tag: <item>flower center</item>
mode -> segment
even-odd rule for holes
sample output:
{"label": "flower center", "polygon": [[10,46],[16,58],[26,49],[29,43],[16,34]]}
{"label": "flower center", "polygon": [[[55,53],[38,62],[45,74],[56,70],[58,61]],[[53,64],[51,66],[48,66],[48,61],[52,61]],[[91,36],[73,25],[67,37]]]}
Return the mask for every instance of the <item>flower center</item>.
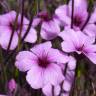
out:
{"label": "flower center", "polygon": [[75,48],[78,50],[76,51],[82,51],[84,46],[84,44],[80,47]]}
{"label": "flower center", "polygon": [[40,67],[45,68],[50,64],[50,62],[47,57],[48,56],[43,56],[42,58],[38,58],[38,63]]}
{"label": "flower center", "polygon": [[73,20],[73,24],[76,26],[80,26],[82,24],[82,20],[81,17],[76,15],[77,16],[74,16]]}
{"label": "flower center", "polygon": [[96,22],[93,23],[96,25]]}
{"label": "flower center", "polygon": [[48,12],[40,12],[38,15],[38,17],[42,19],[44,21],[48,21],[52,19],[51,16],[49,16]]}
{"label": "flower center", "polygon": [[16,31],[19,30],[20,26],[20,24],[18,24],[18,21],[16,25],[15,22],[10,22],[9,26],[10,28],[11,29]]}

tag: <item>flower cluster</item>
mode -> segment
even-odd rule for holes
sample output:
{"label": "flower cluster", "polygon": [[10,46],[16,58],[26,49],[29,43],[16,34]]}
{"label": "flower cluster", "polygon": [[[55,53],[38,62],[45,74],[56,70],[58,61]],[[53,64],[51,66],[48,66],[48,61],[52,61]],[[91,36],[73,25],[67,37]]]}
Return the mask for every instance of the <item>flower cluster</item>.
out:
{"label": "flower cluster", "polygon": [[[29,85],[34,89],[39,89],[41,88],[44,95],[49,96],[69,96],[75,76],[76,65],[78,65],[78,61],[80,61],[82,56],[85,57],[82,59],[87,59],[91,61],[92,63],[96,64],[96,46],[95,41],[96,29],[95,31],[96,25],[96,9],[94,9],[93,13],[88,12],[88,0],[70,0],[69,3],[58,7],[55,11],[54,15],[48,15],[50,14],[46,11],[39,12],[33,19],[33,21],[31,25],[30,25],[30,21],[27,17],[23,16],[23,21],[22,19],[22,15],[19,13],[14,12],[16,11],[11,11],[5,14],[1,15],[0,16],[0,44],[3,49],[8,51],[8,50],[12,51],[16,49],[18,46],[20,42],[19,41],[27,42],[31,44],[31,48],[28,50],[23,50],[17,53],[15,65],[18,70],[19,68],[19,71],[26,72],[26,80]],[[62,41],[60,44],[61,46],[57,48],[56,49],[53,45],[53,40],[57,39],[58,38],[62,39]],[[13,85],[9,87],[10,91],[14,89],[14,81],[10,81],[13,82]],[[38,44],[38,38],[42,40]],[[28,34],[26,35],[27,30]],[[28,30],[29,27],[29,31]],[[38,31],[39,28],[39,32]]]}

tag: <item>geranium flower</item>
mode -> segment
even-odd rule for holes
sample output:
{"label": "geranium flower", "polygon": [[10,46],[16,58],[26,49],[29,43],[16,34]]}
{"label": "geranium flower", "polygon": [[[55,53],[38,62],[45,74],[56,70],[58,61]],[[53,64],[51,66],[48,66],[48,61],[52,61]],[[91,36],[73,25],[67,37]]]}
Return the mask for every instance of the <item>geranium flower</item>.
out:
{"label": "geranium flower", "polygon": [[[66,70],[66,73],[64,73],[65,75],[64,75],[65,79],[63,80],[63,85],[62,84],[56,85],[56,86],[52,86],[51,84],[47,84],[47,85],[45,85],[42,89],[43,92],[46,96],[52,96],[52,92],[54,92],[54,94],[55,96],[59,96],[60,95],[60,96],[63,96],[63,95],[60,95],[61,94],[63,93],[63,94],[66,94],[66,95],[64,95],[64,96],[67,96],[67,94],[69,94],[70,90],[71,90],[72,84],[74,79],[74,75],[76,74],[74,72],[76,67],[76,61],[74,57],[71,56],[69,57],[69,62],[67,63],[67,68],[62,71],[65,71]],[[61,87],[60,85],[62,85],[62,88]],[[53,88],[53,89],[52,88]],[[63,89],[62,88],[63,88]],[[62,89],[62,90],[61,89]]]}
{"label": "geranium flower", "polygon": [[16,90],[17,86],[17,85],[14,79],[11,79],[8,83],[8,88],[11,93]]}
{"label": "geranium flower", "polygon": [[[15,49],[18,44],[18,35],[20,31],[21,17],[20,13],[17,20],[17,23],[15,27],[16,12],[15,11],[11,11],[11,12],[1,15],[0,16],[0,46],[1,44],[2,48],[7,49],[7,48],[9,44],[10,39],[13,29],[15,31],[13,37],[11,44],[10,49],[11,50]],[[34,28],[31,28],[29,33],[27,37],[26,37],[24,41],[28,42],[33,43],[36,41],[37,37],[36,32]],[[27,29],[29,22],[29,20],[28,19],[24,17],[23,21],[23,25],[21,37],[23,37]]]}
{"label": "geranium flower", "polygon": [[51,42],[45,42],[47,43],[43,43],[35,46],[29,51],[23,51],[18,54],[16,58],[16,62],[15,64],[17,68],[21,71],[27,71],[27,74],[26,79],[28,83],[29,83],[32,88],[36,89],[41,88],[45,85],[49,83],[53,85],[57,85],[57,84],[61,83],[64,78],[64,76],[63,76],[61,67],[59,66],[61,63],[65,63],[68,62],[68,56],[64,54],[60,51],[56,49],[52,48]]}
{"label": "geranium flower", "polygon": [[[84,24],[86,20],[88,15],[87,8],[87,1],[85,0],[74,0],[74,11],[73,15],[74,13],[73,18],[73,28],[76,30],[80,30]],[[58,7],[55,12],[55,13],[58,17],[61,22],[61,25],[66,26],[70,26],[71,25],[71,21],[72,7],[72,0],[70,0],[69,4],[67,6],[66,4]]]}
{"label": "geranium flower", "polygon": [[64,52],[69,52],[67,53],[73,52],[77,52],[78,54],[82,54],[81,53],[85,55],[85,56],[89,58],[89,60],[90,60],[94,63],[96,64],[96,58],[95,60],[96,56],[96,44],[94,44],[95,42],[95,38],[92,37],[92,38],[86,35],[80,31],[75,32],[75,31],[71,29],[67,29],[60,34],[60,35],[63,39],[64,40],[61,45],[62,45],[62,48]]}
{"label": "geranium flower", "polygon": [[40,22],[41,26],[41,30],[40,33],[42,38],[46,40],[51,40],[58,36],[58,35],[60,32],[59,22],[56,16],[50,17],[52,16],[48,16],[50,15],[46,12],[44,11],[42,12],[41,12],[34,18],[32,26],[33,25],[35,28]]}

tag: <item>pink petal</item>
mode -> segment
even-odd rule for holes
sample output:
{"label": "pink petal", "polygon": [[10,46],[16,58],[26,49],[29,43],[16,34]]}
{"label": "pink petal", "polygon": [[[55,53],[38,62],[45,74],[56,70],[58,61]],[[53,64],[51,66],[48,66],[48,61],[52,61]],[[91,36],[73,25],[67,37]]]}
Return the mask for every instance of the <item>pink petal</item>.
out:
{"label": "pink petal", "polygon": [[50,41],[47,42],[43,43],[42,43],[34,46],[31,50],[31,51],[39,56],[42,56],[42,54],[48,54],[49,49],[53,46],[52,45]]}
{"label": "pink petal", "polygon": [[45,85],[42,89],[43,93],[47,96],[52,96],[52,85],[50,84]]}
{"label": "pink petal", "polygon": [[[25,25],[29,25],[29,20],[25,17],[23,17],[23,23],[24,27]],[[21,24],[21,14],[19,14],[18,17],[18,23]]]}
{"label": "pink petal", "polygon": [[16,60],[15,65],[20,71],[25,71],[23,72],[30,70],[32,66],[36,66],[37,64],[36,59],[37,61],[37,57],[32,53],[28,51],[21,51],[23,52],[18,52],[20,53],[16,56]]}
{"label": "pink petal", "polygon": [[69,16],[68,17],[69,11],[69,9],[67,5],[63,5],[63,6],[58,7],[55,12],[55,13],[58,17],[60,20],[60,21],[64,22],[62,23],[66,25],[67,24],[68,25],[69,24],[70,25],[71,24],[71,20]]}
{"label": "pink petal", "polygon": [[[6,50],[9,44],[10,39],[12,31],[8,28],[6,27],[0,27],[0,43],[3,49],[4,48]],[[17,33],[14,33],[14,35],[11,43],[10,50],[11,50],[15,49],[18,44],[18,38]],[[6,38],[6,39],[5,40],[5,38]]]}
{"label": "pink petal", "polygon": [[34,18],[33,21],[32,26],[34,27],[38,26],[38,25],[41,21],[41,19],[39,18]]}
{"label": "pink petal", "polygon": [[[42,89],[43,93],[47,96],[52,96],[52,85],[50,84],[45,85]],[[59,95],[61,89],[59,85],[55,86],[54,87],[54,95],[57,96]]]}
{"label": "pink petal", "polygon": [[[79,48],[86,44],[88,44],[90,40],[89,39],[88,41],[89,37],[85,35],[85,34],[80,31],[77,31],[76,36],[77,34],[78,42],[76,45],[77,48]],[[79,53],[81,51],[76,52]]]}
{"label": "pink petal", "polygon": [[[79,8],[83,10],[87,10],[87,5],[88,5],[87,1],[89,0],[74,0],[74,3],[75,9],[79,7]],[[70,0],[69,5],[72,6],[72,0]],[[82,6],[82,7],[81,8],[81,6]]]}
{"label": "pink petal", "polygon": [[84,53],[87,53],[85,52],[90,53],[96,52],[96,45],[88,45],[84,47]]}
{"label": "pink petal", "polygon": [[67,28],[69,29],[64,29],[66,30],[62,32],[58,35],[62,38],[63,38],[64,41],[63,41],[61,45],[63,50],[63,51],[68,52],[73,52],[77,49],[74,48],[79,44],[78,39],[76,32],[74,32],[74,30]]}
{"label": "pink petal", "polygon": [[91,24],[89,23],[94,24],[96,21],[96,7],[94,10],[88,23]]}
{"label": "pink petal", "polygon": [[96,53],[85,53],[86,57],[88,57],[90,61],[92,61],[95,65],[96,63]]}
{"label": "pink petal", "polygon": [[63,89],[68,92],[70,91],[71,87],[71,83],[69,82],[65,79],[63,85]]}
{"label": "pink petal", "polygon": [[48,53],[49,59],[54,62],[56,62],[60,64],[61,63],[67,63],[69,61],[69,57],[67,55],[60,51],[56,49],[51,48]]}
{"label": "pink petal", "polygon": [[[75,30],[68,28],[70,27],[65,27],[65,30],[60,33],[59,35],[62,39],[66,41],[73,42],[75,45],[75,43],[78,44],[79,43],[78,40],[78,36],[77,35],[78,31],[73,31]],[[73,38],[72,39],[72,37],[73,37]]]}
{"label": "pink petal", "polygon": [[47,83],[51,83],[53,85],[57,85],[61,83],[63,81],[64,77],[62,73],[61,68],[57,65],[53,63],[49,66],[48,67],[45,71],[44,73],[44,77],[45,85]]}
{"label": "pink petal", "polygon": [[[47,96],[52,96],[52,85],[50,84],[45,85],[42,89],[43,93]],[[55,86],[54,87],[54,95],[57,96],[61,93],[60,92],[61,89],[59,85]]]}
{"label": "pink petal", "polygon": [[79,43],[79,45],[83,45],[84,43],[85,46],[91,44],[95,42],[95,38],[91,37],[90,37],[86,35],[80,31],[77,32]]}
{"label": "pink petal", "polygon": [[41,37],[46,40],[50,40],[55,38],[56,37],[57,37],[60,32],[60,28],[58,24],[56,23],[54,23],[56,22],[51,20],[47,22],[43,22],[41,28]]}
{"label": "pink petal", "polygon": [[11,11],[5,14],[0,16],[0,26],[4,26],[9,25],[9,22],[13,22],[11,21],[15,20],[16,16],[16,12],[15,11]]}
{"label": "pink petal", "polygon": [[31,28],[27,36],[24,41],[31,43],[35,43],[37,39],[37,33],[35,29],[33,28]]}
{"label": "pink petal", "polygon": [[[32,27],[31,27],[25,39],[24,40],[25,42],[34,43],[36,42],[37,38],[37,34],[36,30]],[[28,25],[24,24],[26,25],[23,25],[22,31],[21,34],[22,39],[23,38],[28,28]],[[20,31],[21,30],[18,30],[18,34]],[[25,21],[25,23],[26,23],[26,22]]]}
{"label": "pink petal", "polygon": [[84,30],[84,34],[85,33],[89,36],[94,38],[96,35],[96,25],[94,24],[87,24]]}
{"label": "pink petal", "polygon": [[68,82],[72,83],[74,79],[75,73],[75,71],[73,71],[67,70],[66,73],[65,78]]}
{"label": "pink petal", "polygon": [[76,59],[73,57],[71,55],[69,61],[68,66],[69,70],[75,70],[76,66]]}
{"label": "pink petal", "polygon": [[56,85],[58,86],[55,86],[54,91],[55,95],[58,96],[59,95],[61,90],[60,85]]}
{"label": "pink petal", "polygon": [[66,5],[61,5],[63,6],[59,6],[55,11],[55,13],[58,17],[58,15],[61,16],[67,15],[68,10],[68,6]]}
{"label": "pink petal", "polygon": [[64,52],[72,52],[76,51],[75,47],[72,42],[68,42],[64,41],[61,43],[62,49]]}
{"label": "pink petal", "polygon": [[43,71],[40,67],[36,66],[34,66],[31,68],[32,69],[28,71],[27,74],[26,79],[28,83],[32,88],[37,89],[42,88],[44,85],[44,80],[43,82],[44,78],[44,74],[43,73],[44,69]]}
{"label": "pink petal", "polygon": [[53,21],[60,26],[62,26],[60,21],[58,17],[56,15],[53,17]]}

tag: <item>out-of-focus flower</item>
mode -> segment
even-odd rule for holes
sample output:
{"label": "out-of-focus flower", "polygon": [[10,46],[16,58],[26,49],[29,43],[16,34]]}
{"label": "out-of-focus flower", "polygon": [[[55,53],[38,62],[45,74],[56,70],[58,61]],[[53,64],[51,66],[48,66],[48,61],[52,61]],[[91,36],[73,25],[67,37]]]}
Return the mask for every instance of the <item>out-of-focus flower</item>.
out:
{"label": "out-of-focus flower", "polygon": [[[20,27],[21,23],[21,15],[19,14],[17,21],[15,21],[16,17],[16,12],[15,11],[11,11],[11,12],[1,15],[0,16],[0,46],[1,44],[2,48],[7,49],[7,47],[8,47],[12,32],[14,29],[14,33],[10,48],[10,50],[11,50],[15,49],[18,44],[18,34],[20,33],[20,29],[21,25]],[[28,42],[33,43],[36,41],[37,37],[35,29],[31,27],[31,28],[28,35],[27,36],[24,41]],[[21,35],[21,37],[23,37],[27,29],[29,22],[29,20],[28,19],[24,17],[23,21],[23,25]]]}
{"label": "out-of-focus flower", "polygon": [[[95,29],[96,25],[96,8],[93,9],[95,9],[91,15],[90,16],[89,18],[89,14],[91,14],[87,12],[88,7],[87,0],[74,0],[74,5],[73,20],[73,29],[77,30],[81,30],[83,27],[83,32],[87,34],[89,36],[94,37],[92,38],[96,37],[96,27]],[[70,28],[71,24],[71,21],[72,17],[71,19],[72,11],[72,0],[70,0],[69,4],[67,5],[63,5],[56,9],[55,13],[59,19],[59,20],[61,23],[61,25],[65,26],[69,26]]]}
{"label": "out-of-focus flower", "polygon": [[14,79],[11,79],[8,84],[8,88],[10,92],[13,92],[17,87],[17,85]]}
{"label": "out-of-focus flower", "polygon": [[55,38],[56,37],[57,37],[60,32],[60,29],[59,24],[57,18],[58,17],[52,16],[54,17],[49,16],[49,14],[47,12],[43,11],[44,12],[40,12],[37,16],[37,17],[34,18],[32,26],[33,25],[35,28],[40,22],[41,26],[41,32],[40,33],[42,38],[46,40],[50,40]]}
{"label": "out-of-focus flower", "polygon": [[[87,8],[87,0],[74,0],[74,11],[73,15],[74,13],[73,18],[73,28],[76,30],[80,30],[84,24],[86,20],[88,15]],[[62,24],[60,25],[67,26],[65,25],[70,26],[71,25],[71,21],[72,7],[72,0],[70,0],[69,4],[67,5],[63,5],[56,9],[55,13],[58,17]]]}
{"label": "out-of-focus flower", "polygon": [[[81,30],[82,29],[84,33],[85,33],[89,36],[94,37],[96,37],[96,8],[93,9],[95,10],[91,13],[92,14],[88,13],[87,8],[88,10],[88,6],[87,1],[89,0],[74,0],[74,5],[73,20],[73,29],[77,30]],[[57,8],[55,12],[55,13],[59,19],[59,22],[60,20],[62,26],[69,26],[70,28],[71,24],[71,21],[72,17],[71,19],[72,11],[72,0],[70,0],[69,4],[67,5],[63,5]]]}
{"label": "out-of-focus flower", "polygon": [[64,40],[61,45],[62,45],[62,48],[64,52],[69,52],[67,53],[73,52],[77,52],[78,54],[82,54],[81,53],[85,55],[85,56],[89,58],[89,60],[90,60],[94,63],[96,64],[96,58],[95,60],[96,56],[96,44],[94,44],[95,40],[96,39],[92,37],[92,38],[86,35],[80,31],[75,32],[74,30],[70,29],[66,29],[65,31],[60,34],[60,35],[63,39]]}
{"label": "out-of-focus flower", "polygon": [[47,43],[43,43],[35,46],[29,51],[23,51],[18,54],[16,58],[16,62],[15,64],[17,68],[21,71],[28,71],[27,74],[26,79],[28,83],[29,83],[31,87],[35,89],[42,88],[43,86],[48,84],[49,83],[53,85],[56,85],[60,83],[64,80],[64,77],[62,73],[61,67],[59,65],[62,63],[67,63],[69,59],[69,57],[57,49],[53,49],[52,46],[51,42],[45,42]]}

